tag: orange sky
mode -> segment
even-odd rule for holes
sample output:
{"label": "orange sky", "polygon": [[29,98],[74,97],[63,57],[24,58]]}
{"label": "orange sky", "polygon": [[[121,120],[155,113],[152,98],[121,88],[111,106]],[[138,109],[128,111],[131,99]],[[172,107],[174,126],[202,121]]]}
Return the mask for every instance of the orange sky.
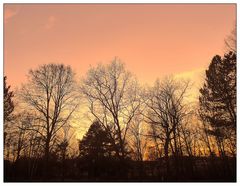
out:
{"label": "orange sky", "polygon": [[224,50],[224,39],[232,31],[236,17],[236,6],[233,4],[195,4],[190,5],[186,4],[179,5],[175,4],[147,4],[143,5],[137,4],[133,5],[125,4],[118,5],[108,4],[103,5],[96,4],[92,5],[88,4],[69,5],[17,5],[5,4],[4,9],[4,66],[5,74],[8,78],[8,84],[15,88],[25,81],[27,72],[31,68],[35,68],[42,63],[57,62],[64,63],[72,66],[75,71],[79,76],[84,76],[90,65],[94,65],[100,62],[107,63],[117,55],[126,65],[127,69],[136,74],[139,80],[144,83],[151,83],[158,77],[170,74],[189,74],[196,75],[196,72],[206,69],[212,57],[216,54],[222,54]]}

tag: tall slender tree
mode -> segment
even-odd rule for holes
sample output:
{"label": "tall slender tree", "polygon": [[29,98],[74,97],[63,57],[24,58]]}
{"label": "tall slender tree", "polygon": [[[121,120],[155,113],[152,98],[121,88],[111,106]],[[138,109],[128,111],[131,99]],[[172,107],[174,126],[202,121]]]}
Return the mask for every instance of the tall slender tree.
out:
{"label": "tall slender tree", "polygon": [[226,140],[229,141],[231,146],[235,148],[236,144],[236,54],[231,51],[223,56],[223,57],[217,55],[213,58],[209,67],[206,71],[206,77],[205,82],[203,86],[200,90],[201,96],[200,94],[199,100],[200,108],[199,112],[202,119],[205,122],[211,127],[207,132],[215,137],[218,148],[220,155],[225,155],[226,148]]}
{"label": "tall slender tree", "polygon": [[138,86],[136,81],[130,73],[126,71],[123,63],[121,63],[119,59],[115,58],[110,64],[106,65],[101,65],[99,64],[96,68],[92,68],[88,71],[87,76],[83,81],[81,89],[89,103],[89,109],[91,113],[105,129],[108,133],[111,138],[112,143],[115,149],[117,155],[122,161],[126,156],[126,137],[133,118],[140,105],[140,100],[138,94]]}
{"label": "tall slender tree", "polygon": [[234,51],[232,52],[236,53],[237,44],[236,33],[237,29],[236,31],[236,26],[235,24],[234,28],[224,41],[225,41],[225,45],[227,49],[227,51]]}
{"label": "tall slender tree", "polygon": [[10,87],[12,86],[8,86],[6,81],[7,77],[5,75],[4,77],[4,122],[9,121],[12,119],[12,114],[14,110],[14,105],[13,100],[12,100],[14,96],[13,91],[10,90]]}
{"label": "tall slender tree", "polygon": [[10,86],[8,86],[6,81],[7,77],[5,75],[4,78],[4,145],[5,147],[5,143],[7,135],[7,130],[6,132],[8,122],[12,120],[13,119],[13,115],[14,107],[13,98],[14,96],[13,91],[10,90]]}
{"label": "tall slender tree", "polygon": [[49,64],[45,65],[42,65],[38,68],[34,70],[29,70],[29,78],[28,83],[23,85],[20,94],[25,104],[27,104],[30,111],[36,113],[35,122],[29,129],[37,132],[44,140],[46,167],[48,162],[50,151],[51,144],[54,140],[59,130],[62,130],[64,125],[68,123],[73,113],[76,109],[78,105],[77,98],[77,93],[75,85],[74,74],[70,66],[66,66],[62,64]]}
{"label": "tall slender tree", "polygon": [[167,78],[160,83],[160,81],[156,81],[155,85],[147,92],[146,97],[147,114],[145,116],[147,121],[152,129],[150,136],[152,136],[155,142],[156,140],[163,145],[163,149],[168,173],[169,169],[169,154],[170,146],[176,161],[176,168],[178,169],[178,157],[180,152],[179,146],[180,146],[178,138],[179,133],[179,129],[186,116],[188,115],[184,101],[187,89],[189,88],[189,81],[185,81],[179,82],[172,78]]}

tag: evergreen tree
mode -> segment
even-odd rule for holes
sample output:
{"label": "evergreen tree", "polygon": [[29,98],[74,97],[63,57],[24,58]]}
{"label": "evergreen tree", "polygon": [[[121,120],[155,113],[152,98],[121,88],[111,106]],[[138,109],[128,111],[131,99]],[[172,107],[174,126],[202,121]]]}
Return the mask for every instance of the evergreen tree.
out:
{"label": "evergreen tree", "polygon": [[7,134],[7,122],[11,121],[13,118],[14,104],[12,98],[13,100],[14,95],[12,91],[10,91],[10,86],[7,86],[6,80],[7,78],[8,77],[4,76],[4,147],[5,145]]}
{"label": "evergreen tree", "polygon": [[234,52],[230,52],[225,54],[223,58],[217,55],[213,58],[211,63],[206,71],[206,77],[205,82],[203,86],[200,90],[201,94],[199,98],[200,110],[200,115],[203,120],[208,124],[209,124],[209,128],[208,132],[215,137],[217,143],[218,149],[220,154],[224,155],[226,146],[224,142],[226,140],[230,141],[231,145],[235,146],[236,142],[236,55]]}
{"label": "evergreen tree", "polygon": [[80,157],[84,157],[86,158],[93,159],[97,160],[99,158],[112,156],[113,154],[113,149],[111,143],[111,141],[108,135],[108,134],[99,123],[100,122],[95,121],[90,127],[89,129],[83,138],[79,143]]}
{"label": "evergreen tree", "polygon": [[14,97],[14,95],[12,91],[10,91],[10,86],[7,86],[6,80],[7,78],[8,77],[4,76],[4,122],[9,121],[12,119],[12,113],[14,109],[14,106],[12,98]]}

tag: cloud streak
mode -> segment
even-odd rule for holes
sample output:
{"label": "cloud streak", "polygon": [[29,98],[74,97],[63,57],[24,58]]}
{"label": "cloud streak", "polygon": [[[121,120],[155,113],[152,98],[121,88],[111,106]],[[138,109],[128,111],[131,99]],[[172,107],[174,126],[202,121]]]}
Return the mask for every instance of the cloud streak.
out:
{"label": "cloud streak", "polygon": [[4,13],[4,20],[6,24],[9,20],[10,19],[16,15],[18,14],[20,9],[18,8],[11,7],[11,9],[9,6],[5,6]]}
{"label": "cloud streak", "polygon": [[54,27],[55,26],[56,18],[53,16],[49,16],[47,20],[47,22],[44,26],[45,29],[48,30]]}

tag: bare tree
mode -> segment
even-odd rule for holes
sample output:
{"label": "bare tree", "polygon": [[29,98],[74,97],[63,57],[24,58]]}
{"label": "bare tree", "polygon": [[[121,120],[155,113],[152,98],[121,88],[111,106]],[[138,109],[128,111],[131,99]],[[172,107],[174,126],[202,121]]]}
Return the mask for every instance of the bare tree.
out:
{"label": "bare tree", "polygon": [[21,154],[21,150],[22,152],[23,148],[26,148],[27,144],[26,144],[28,140],[27,139],[27,128],[32,124],[33,120],[33,118],[30,113],[25,112],[20,115],[19,114],[19,119],[17,127],[16,125],[17,131],[16,130],[17,135],[17,145],[16,150],[17,152],[15,161],[17,162],[19,159]]}
{"label": "bare tree", "polygon": [[133,152],[133,156],[135,160],[139,161],[143,161],[147,146],[148,138],[145,134],[146,127],[144,124],[144,119],[143,115],[140,115],[140,112],[139,114],[135,116],[132,122],[130,129],[128,141],[129,141],[129,145]]}
{"label": "bare tree", "polygon": [[208,125],[206,120],[201,116],[201,112],[199,112],[197,116],[198,116],[199,120],[199,128],[201,132],[200,133],[201,137],[201,141],[203,142],[207,149],[208,153],[208,155],[212,155],[216,152],[213,151],[211,139],[212,138],[210,134],[209,133],[210,129],[211,129],[209,125]]}
{"label": "bare tree", "polygon": [[61,64],[49,64],[40,66],[35,70],[29,70],[28,83],[24,84],[22,87],[20,95],[24,102],[24,103],[28,105],[31,112],[35,112],[36,114],[33,125],[32,125],[27,129],[30,130],[35,131],[41,136],[44,141],[44,152],[47,164],[49,157],[50,147],[55,138],[57,133],[70,119],[73,113],[76,109],[78,105],[74,76],[74,74],[72,70],[69,66],[65,66]]}
{"label": "bare tree", "polygon": [[[11,149],[11,153],[8,156],[11,156],[12,161],[16,163],[24,153],[23,151],[27,151],[29,147],[28,145],[28,141],[30,136],[28,133],[30,132],[26,129],[31,125],[33,119],[31,114],[25,111],[26,112],[23,112],[15,114],[14,121],[11,126],[11,127],[8,128],[8,132],[9,136],[8,137],[12,139],[8,139],[7,137],[7,145],[4,154],[5,152],[5,154],[10,152],[9,149]],[[9,157],[7,158],[9,161]],[[33,134],[30,135],[33,136]]]}
{"label": "bare tree", "polygon": [[236,50],[237,46],[236,48],[237,43],[236,34],[236,25],[234,28],[224,41],[225,41],[225,45],[227,49],[227,50],[232,51],[235,53],[236,53]]}
{"label": "bare tree", "polygon": [[140,104],[140,100],[138,96],[138,86],[136,81],[130,73],[126,71],[124,66],[119,59],[115,58],[111,63],[107,65],[103,65],[99,64],[96,68],[92,68],[88,71],[87,76],[83,81],[81,90],[87,99],[89,104],[89,108],[91,113],[100,123],[104,127],[112,141],[112,145],[114,146],[116,154],[120,159],[124,159],[126,155],[126,136],[128,132],[131,122]]}
{"label": "bare tree", "polygon": [[148,111],[145,116],[148,122],[152,128],[152,137],[159,141],[163,144],[164,153],[167,165],[167,170],[169,170],[169,163],[168,159],[169,155],[169,148],[171,147],[173,155],[176,157],[179,155],[179,140],[178,135],[179,128],[184,119],[188,114],[186,110],[186,105],[184,104],[184,100],[186,92],[189,87],[189,81],[177,81],[170,77],[171,78],[165,78],[162,82],[156,81],[155,85],[150,89],[145,97],[148,99],[145,102],[147,106]]}

